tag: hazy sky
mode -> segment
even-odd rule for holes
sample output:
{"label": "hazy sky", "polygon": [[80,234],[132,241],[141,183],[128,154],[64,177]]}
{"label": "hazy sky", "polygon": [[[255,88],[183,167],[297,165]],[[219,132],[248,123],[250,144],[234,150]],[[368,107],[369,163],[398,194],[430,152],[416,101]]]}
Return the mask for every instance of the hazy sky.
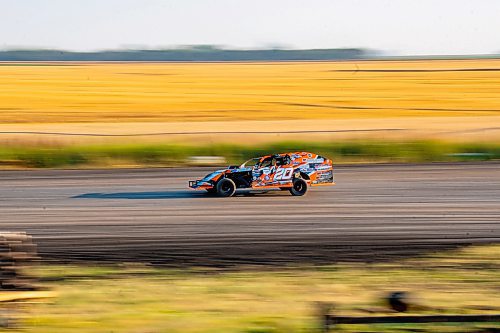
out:
{"label": "hazy sky", "polygon": [[153,48],[195,44],[212,44],[242,48],[253,48],[273,46],[296,48],[320,48],[365,47],[402,55],[443,54],[476,54],[500,52],[500,0],[280,0],[77,0],[0,0],[0,49],[37,47],[76,50],[92,50],[135,47],[146,47]]}

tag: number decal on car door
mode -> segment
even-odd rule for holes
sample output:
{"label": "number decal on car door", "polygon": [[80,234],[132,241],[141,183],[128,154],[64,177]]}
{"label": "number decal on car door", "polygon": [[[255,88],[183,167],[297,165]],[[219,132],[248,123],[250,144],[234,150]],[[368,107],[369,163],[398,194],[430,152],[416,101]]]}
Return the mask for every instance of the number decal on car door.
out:
{"label": "number decal on car door", "polygon": [[293,168],[278,168],[276,171],[274,178],[274,180],[287,180],[291,178],[293,174]]}

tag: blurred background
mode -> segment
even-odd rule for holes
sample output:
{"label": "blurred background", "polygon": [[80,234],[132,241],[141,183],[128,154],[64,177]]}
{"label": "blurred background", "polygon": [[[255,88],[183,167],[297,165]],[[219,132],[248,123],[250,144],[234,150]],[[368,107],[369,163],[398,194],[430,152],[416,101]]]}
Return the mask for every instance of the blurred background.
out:
{"label": "blurred background", "polygon": [[[500,236],[500,45],[498,41],[500,2],[493,0],[398,1],[394,0],[231,1],[171,0],[0,1],[0,331],[18,329],[33,332],[307,332],[323,329],[317,304],[334,304],[332,313],[362,316],[395,314],[386,301],[391,292],[405,291],[413,314],[495,314],[500,312],[499,240]],[[312,192],[298,201],[278,192],[220,200],[187,190],[187,180],[200,179],[210,171],[259,156],[289,151],[309,151],[329,157],[334,162],[337,186]],[[498,332],[499,322],[481,323],[342,325],[343,330],[371,332],[387,331]]]}

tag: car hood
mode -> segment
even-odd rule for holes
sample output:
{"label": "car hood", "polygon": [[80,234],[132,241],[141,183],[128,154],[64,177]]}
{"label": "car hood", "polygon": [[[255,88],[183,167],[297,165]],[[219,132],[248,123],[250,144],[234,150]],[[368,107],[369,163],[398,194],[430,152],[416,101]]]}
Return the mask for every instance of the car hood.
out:
{"label": "car hood", "polygon": [[230,173],[245,172],[252,171],[252,168],[250,167],[246,167],[242,168],[229,168],[217,170],[205,176],[202,180],[203,181],[208,181],[218,176],[223,173]]}
{"label": "car hood", "polygon": [[210,180],[216,177],[225,172],[225,170],[217,170],[207,175],[202,179],[200,180],[205,182]]}

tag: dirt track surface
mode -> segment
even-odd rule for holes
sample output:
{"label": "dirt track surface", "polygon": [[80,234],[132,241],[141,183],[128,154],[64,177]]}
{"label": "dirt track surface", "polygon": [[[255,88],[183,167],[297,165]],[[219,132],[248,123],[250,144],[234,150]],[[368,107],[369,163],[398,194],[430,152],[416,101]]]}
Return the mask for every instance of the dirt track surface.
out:
{"label": "dirt track surface", "polygon": [[187,181],[205,175],[211,169],[58,170],[44,171],[0,171],[0,231],[25,231],[33,235],[42,257],[69,260],[141,261],[177,265],[210,265],[308,263],[326,263],[345,260],[375,260],[404,256],[426,251],[471,244],[500,242],[500,163],[474,164],[346,166],[335,168],[336,186],[314,188],[304,197],[292,197],[287,191],[253,195],[240,195],[230,198],[217,198],[187,189]]}

